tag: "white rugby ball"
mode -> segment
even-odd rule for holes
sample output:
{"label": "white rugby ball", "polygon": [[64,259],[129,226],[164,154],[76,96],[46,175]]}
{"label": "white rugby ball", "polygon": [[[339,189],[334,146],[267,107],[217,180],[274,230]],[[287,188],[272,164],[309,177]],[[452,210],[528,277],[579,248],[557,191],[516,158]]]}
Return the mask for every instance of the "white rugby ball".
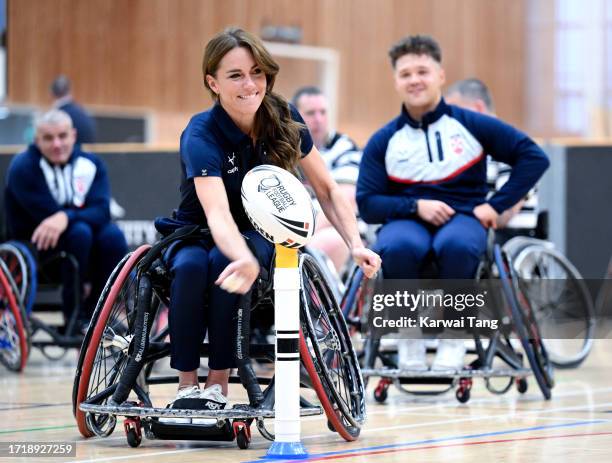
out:
{"label": "white rugby ball", "polygon": [[249,171],[245,176],[242,183],[241,192],[243,206],[249,219],[257,231],[270,241],[291,248],[298,248],[307,244],[312,237],[315,227],[315,213],[310,196],[302,183],[288,171],[273,165],[260,165]]}

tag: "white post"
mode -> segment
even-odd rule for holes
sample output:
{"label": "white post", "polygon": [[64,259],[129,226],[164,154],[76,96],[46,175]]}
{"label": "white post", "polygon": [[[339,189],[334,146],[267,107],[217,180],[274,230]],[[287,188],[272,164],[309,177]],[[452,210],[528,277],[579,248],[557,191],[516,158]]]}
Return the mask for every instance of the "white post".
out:
{"label": "white post", "polygon": [[275,441],[268,450],[265,458],[292,459],[307,458],[308,455],[300,439],[300,365],[299,342],[299,301],[300,279],[298,265],[298,251],[294,249],[289,249],[276,244],[276,258],[274,276],[276,341],[275,352],[276,356],[275,365]]}

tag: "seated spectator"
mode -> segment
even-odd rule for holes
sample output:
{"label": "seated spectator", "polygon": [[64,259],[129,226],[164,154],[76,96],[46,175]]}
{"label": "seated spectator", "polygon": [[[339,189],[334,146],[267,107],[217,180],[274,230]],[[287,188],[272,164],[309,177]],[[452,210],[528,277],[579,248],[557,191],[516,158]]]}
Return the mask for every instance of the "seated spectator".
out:
{"label": "seated spectator", "polygon": [[[90,293],[80,292],[86,298],[79,314],[80,322],[87,322],[105,282],[115,266],[128,251],[125,238],[117,226],[111,222],[109,209],[110,189],[105,166],[98,157],[75,148],[76,133],[69,115],[63,111],[55,109],[42,115],[35,121],[35,142],[24,152],[15,156],[8,169],[5,194],[7,218],[10,238],[31,242],[39,253],[39,258],[43,259],[51,253],[62,251],[72,254],[79,264],[80,281],[84,282],[88,276],[91,283]],[[66,323],[73,309],[72,304],[75,289],[72,284],[72,275],[64,268],[62,278],[64,286],[63,309]]]}
{"label": "seated spectator", "polygon": [[[330,172],[353,209],[357,213],[355,197],[355,191],[361,154],[355,142],[345,135],[329,130],[328,109],[328,101],[319,88],[313,86],[301,87],[295,94],[292,101],[300,113],[311,134],[314,143],[325,162]],[[316,232],[309,246],[320,250],[330,257],[337,271],[340,271],[347,261],[349,256],[349,251],[344,244],[342,238],[323,214],[318,215]]]}
{"label": "seated spectator", "polygon": [[[395,88],[402,102],[401,113],[372,136],[364,150],[357,186],[357,201],[361,217],[368,223],[382,223],[374,248],[382,257],[383,277],[389,279],[418,279],[424,262],[433,255],[442,279],[472,279],[486,248],[487,227],[496,228],[499,214],[513,206],[532,188],[548,166],[548,159],[541,149],[523,133],[497,119],[447,104],[442,97],[445,74],[441,64],[441,49],[432,37],[416,35],[404,38],[393,46],[389,53],[393,69]],[[444,340],[440,342],[432,370],[462,369],[465,348],[463,340]],[[419,339],[403,339],[398,345],[399,368],[426,369],[425,344]],[[500,190],[487,200],[486,157],[483,153],[512,166],[510,178]]]}

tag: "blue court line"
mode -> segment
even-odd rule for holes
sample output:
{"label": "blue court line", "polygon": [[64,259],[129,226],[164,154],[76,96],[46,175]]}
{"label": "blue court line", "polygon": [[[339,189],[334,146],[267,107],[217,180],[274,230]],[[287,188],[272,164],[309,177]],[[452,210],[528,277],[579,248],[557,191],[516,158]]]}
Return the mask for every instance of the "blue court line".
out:
{"label": "blue court line", "polygon": [[[438,443],[462,439],[471,439],[509,434],[521,433],[535,431],[564,428],[595,424],[609,423],[609,420],[591,420],[589,421],[582,421],[562,424],[538,426],[526,428],[520,428],[486,433],[463,435],[440,438],[406,442],[359,448],[340,451],[313,454],[309,454],[309,458],[319,458],[328,456],[350,454],[359,452],[389,449],[426,444]],[[256,460],[250,460],[242,463],[261,463],[272,462],[279,463],[287,461],[300,461],[298,460],[289,460],[269,459],[264,456]]]}

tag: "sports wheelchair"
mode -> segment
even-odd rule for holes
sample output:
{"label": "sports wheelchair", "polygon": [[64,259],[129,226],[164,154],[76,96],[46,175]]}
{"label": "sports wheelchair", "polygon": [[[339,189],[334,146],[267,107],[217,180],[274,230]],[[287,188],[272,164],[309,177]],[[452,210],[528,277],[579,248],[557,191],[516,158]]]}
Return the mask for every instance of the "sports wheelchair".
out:
{"label": "sports wheelchair", "polygon": [[[414,371],[398,369],[397,352],[382,349],[380,335],[367,332],[367,318],[376,283],[364,281],[362,271],[354,267],[347,282],[347,290],[340,305],[353,334],[360,331],[364,340],[361,356],[363,376],[367,379],[376,376],[381,378],[374,391],[374,400],[383,403],[388,395],[388,388],[392,384],[404,392],[419,395],[440,394],[456,387],[456,399],[463,403],[469,401],[474,377],[483,377],[488,391],[497,394],[506,393],[516,381],[518,392],[523,393],[527,390],[526,376],[533,374],[545,399],[550,399],[554,383],[552,365],[542,338],[533,306],[525,294],[507,252],[494,242],[494,233],[489,231],[487,251],[477,270],[476,280],[499,280],[502,292],[490,292],[498,297],[493,298],[493,312],[501,323],[500,329],[490,331],[477,329],[473,331],[475,349],[468,351],[477,357],[462,371]],[[438,385],[441,389],[429,390],[414,389],[414,385]],[[427,275],[436,274],[430,261],[425,271]],[[512,338],[518,338],[523,352],[518,351]],[[499,361],[504,364],[501,368],[493,363]],[[493,378],[507,378],[507,381]]]}
{"label": "sports wheelchair", "polygon": [[[73,389],[73,411],[80,433],[85,437],[111,435],[116,425],[117,416],[126,416],[124,427],[129,445],[135,447],[141,443],[143,429],[147,438],[228,441],[236,439],[239,448],[247,448],[251,439],[250,427],[254,420],[262,436],[271,440],[274,435],[266,428],[265,419],[274,417],[274,378],[257,377],[251,365],[251,357],[270,361],[274,360],[274,345],[249,343],[250,314],[273,309],[272,272],[263,269],[251,292],[241,298],[236,317],[235,357],[237,362],[238,377],[231,377],[230,382],[241,382],[247,392],[249,404],[238,404],[229,409],[213,411],[162,408],[154,403],[153,385],[176,383],[179,379],[174,376],[157,376],[153,367],[157,361],[169,355],[168,330],[152,328],[159,309],[169,304],[170,275],[162,259],[163,252],[176,240],[199,240],[209,236],[208,230],[195,226],[186,226],[177,230],[153,246],[143,245],[124,258],[113,271],[100,297],[81,348]],[[299,349],[302,363],[301,384],[314,389],[321,406],[316,406],[301,397],[301,416],[326,413],[329,429],[348,441],[356,440],[365,419],[364,383],[343,316],[321,271],[310,256],[302,254],[298,260],[301,279],[300,302],[300,334]],[[163,419],[170,417],[215,419],[214,425],[170,423]],[[207,356],[208,345],[201,345],[200,356]],[[264,391],[259,384],[268,384]]]}
{"label": "sports wheelchair", "polygon": [[4,365],[9,370],[18,372],[24,369],[30,349],[29,343],[30,339],[25,310],[20,296],[18,287],[15,282],[11,272],[2,259],[0,259],[0,363]]}
{"label": "sports wheelchair", "polygon": [[[26,316],[23,321],[28,325],[30,333],[30,344],[34,347],[39,348],[45,357],[51,360],[60,360],[66,353],[68,348],[78,348],[81,344],[83,337],[77,322],[81,304],[79,266],[74,256],[63,251],[49,254],[45,259],[39,261],[35,256],[35,252],[27,245],[21,241],[11,240],[0,245],[0,259],[5,263],[11,274],[17,287],[17,292],[25,309]],[[57,274],[62,271],[62,266],[66,266],[71,276],[73,289],[71,305],[72,309],[70,316],[64,325],[56,325],[45,321],[40,317],[34,315],[33,311],[35,304],[38,309],[54,310],[55,306],[62,305],[61,285],[58,281]]]}

